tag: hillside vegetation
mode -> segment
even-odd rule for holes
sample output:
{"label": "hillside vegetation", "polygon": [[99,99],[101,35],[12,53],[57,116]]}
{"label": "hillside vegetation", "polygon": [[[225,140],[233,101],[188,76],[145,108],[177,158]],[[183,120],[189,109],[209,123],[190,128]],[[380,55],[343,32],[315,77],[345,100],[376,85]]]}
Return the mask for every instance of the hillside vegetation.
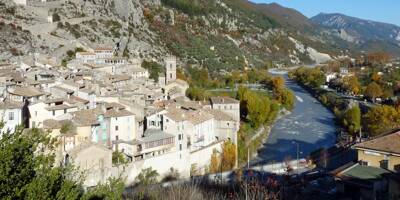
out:
{"label": "hillside vegetation", "polygon": [[[74,41],[83,45],[96,46],[100,45],[115,46],[118,42],[120,48],[116,54],[126,57],[139,57],[147,61],[156,60],[161,61],[168,53],[177,56],[184,66],[198,66],[206,68],[212,74],[250,67],[263,67],[272,61],[289,65],[314,62],[308,47],[313,48],[317,52],[336,54],[338,49],[318,36],[300,32],[282,17],[267,11],[266,7],[274,10],[278,8],[267,5],[259,6],[243,0],[195,0],[191,1],[179,0],[153,0],[143,1],[135,0],[131,1],[117,0],[83,0],[69,1],[49,9],[48,13],[54,17],[56,22],[46,25],[45,29],[39,28],[46,16],[40,16],[39,10],[27,7],[16,7],[11,1],[7,0],[0,8],[11,10],[16,14],[10,16],[4,12],[0,14],[4,19],[26,28],[25,32],[30,34],[29,42],[34,42],[33,46],[44,46],[43,50],[27,46],[25,54],[36,51],[59,57],[67,58],[66,51],[76,49]],[[281,9],[285,12],[296,12],[288,9]],[[290,16],[298,16],[302,14],[296,13]]]}

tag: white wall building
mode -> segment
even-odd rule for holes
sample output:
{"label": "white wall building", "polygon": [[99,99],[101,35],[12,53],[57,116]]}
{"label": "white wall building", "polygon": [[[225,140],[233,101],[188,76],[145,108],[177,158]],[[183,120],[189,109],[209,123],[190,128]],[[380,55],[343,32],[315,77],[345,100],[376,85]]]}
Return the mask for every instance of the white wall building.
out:
{"label": "white wall building", "polygon": [[67,113],[74,112],[78,110],[77,106],[72,105],[64,104],[62,100],[60,101],[53,99],[51,99],[44,102],[40,102],[34,103],[28,106],[30,115],[29,126],[31,128],[42,128],[43,126],[43,122],[48,119],[54,119],[54,120],[63,115]]}
{"label": "white wall building", "polygon": [[76,54],[76,58],[79,62],[84,63],[94,63],[96,59],[96,54],[91,52],[77,52]]}
{"label": "white wall building", "polygon": [[135,121],[135,115],[127,110],[123,110],[111,109],[107,111],[106,111],[104,115],[105,117],[110,119],[110,137],[111,141],[121,140],[126,141],[131,141],[137,138],[136,132]]}
{"label": "white wall building", "polygon": [[13,0],[15,4],[16,2],[17,5],[21,5],[26,6],[27,4],[27,0]]}
{"label": "white wall building", "polygon": [[238,100],[228,97],[211,97],[210,100],[211,105],[212,109],[219,110],[227,114],[232,117],[235,121],[240,121],[240,103]]}
{"label": "white wall building", "polygon": [[174,57],[169,57],[165,59],[166,78],[166,84],[170,83],[171,82],[176,80],[176,73],[177,65],[176,58]]}
{"label": "white wall building", "polygon": [[96,59],[103,59],[112,58],[114,55],[114,50],[111,48],[105,47],[103,48],[95,48],[94,51],[95,56],[96,54]]}
{"label": "white wall building", "polygon": [[4,101],[0,103],[0,120],[4,121],[4,126],[1,130],[1,131],[0,135],[8,130],[11,132],[14,132],[16,126],[20,125],[23,123],[22,118],[22,111],[23,103],[19,102],[8,101]]}

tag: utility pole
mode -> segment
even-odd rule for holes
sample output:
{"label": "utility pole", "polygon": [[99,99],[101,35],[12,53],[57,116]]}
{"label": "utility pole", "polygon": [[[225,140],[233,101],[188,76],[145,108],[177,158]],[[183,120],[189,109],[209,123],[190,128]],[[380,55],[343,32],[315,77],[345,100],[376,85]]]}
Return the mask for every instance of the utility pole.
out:
{"label": "utility pole", "polygon": [[292,141],[292,144],[296,144],[296,164],[297,168],[296,171],[298,174],[299,164],[299,143],[295,141]]}
{"label": "utility pole", "polygon": [[[248,200],[248,191],[247,186],[248,182],[246,178],[245,189],[245,200]],[[250,157],[249,148],[247,148],[247,170],[249,170],[249,159]]]}
{"label": "utility pole", "polygon": [[249,161],[250,157],[249,148],[247,150],[247,167],[249,170]]}
{"label": "utility pole", "polygon": [[297,171],[296,169],[298,175],[299,170],[299,145],[296,141],[297,147],[297,163],[296,161],[297,165]]}
{"label": "utility pole", "polygon": [[220,171],[220,175],[221,183],[222,185],[222,170],[223,160],[224,152],[222,148],[221,157]]}

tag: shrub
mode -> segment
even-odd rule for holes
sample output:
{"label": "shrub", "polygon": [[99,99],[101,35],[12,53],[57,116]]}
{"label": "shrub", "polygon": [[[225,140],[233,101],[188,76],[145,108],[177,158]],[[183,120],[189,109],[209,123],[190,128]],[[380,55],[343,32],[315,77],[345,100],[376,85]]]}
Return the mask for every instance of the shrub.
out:
{"label": "shrub", "polygon": [[150,166],[149,168],[143,169],[142,170],[138,176],[136,178],[136,183],[139,185],[143,185],[145,186],[157,183],[157,179],[159,175],[157,171],[152,169]]}
{"label": "shrub", "polygon": [[57,22],[61,20],[59,15],[57,13],[53,13],[52,18],[53,18],[53,22]]}

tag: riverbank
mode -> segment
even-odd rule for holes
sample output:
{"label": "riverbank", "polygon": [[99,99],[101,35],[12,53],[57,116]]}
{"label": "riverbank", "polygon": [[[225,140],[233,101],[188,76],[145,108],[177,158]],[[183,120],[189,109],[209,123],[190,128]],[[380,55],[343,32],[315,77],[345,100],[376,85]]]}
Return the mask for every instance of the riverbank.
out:
{"label": "riverbank", "polygon": [[[258,156],[258,152],[262,146],[267,140],[269,136],[273,126],[277,121],[286,116],[290,114],[290,112],[283,108],[284,109],[281,109],[278,115],[274,121],[269,125],[265,126],[265,125],[262,126],[256,130],[257,133],[251,136],[251,138],[247,141],[246,141],[245,146],[246,152],[248,149],[250,155],[249,156],[249,160],[251,160]],[[243,158],[242,158],[238,160],[243,162],[239,162],[239,166],[244,167],[247,163],[247,153],[244,160]]]}
{"label": "riverbank", "polygon": [[300,158],[304,158],[312,152],[321,148],[328,148],[332,146],[336,143],[336,126],[334,122],[335,118],[330,110],[323,105],[307,91],[307,90],[288,78],[285,74],[283,74],[286,81],[286,86],[293,91],[296,97],[295,107],[288,115],[280,119],[273,125],[268,137],[268,138],[258,152],[257,156],[251,162],[251,166],[256,166],[271,163],[281,162],[287,159],[291,159],[296,158],[298,153]]}
{"label": "riverbank", "polygon": [[258,147],[257,145],[255,150],[254,148],[254,153],[252,154],[250,154],[250,160],[258,156],[258,152],[260,149],[262,144],[266,143],[266,141],[267,141],[272,129],[272,127],[276,121],[277,121],[286,116],[290,114],[292,112],[285,110],[287,109],[283,109],[273,123],[265,128],[264,127],[264,131],[258,136],[254,138],[253,138],[252,142],[257,141],[261,141],[259,145],[258,143]]}

